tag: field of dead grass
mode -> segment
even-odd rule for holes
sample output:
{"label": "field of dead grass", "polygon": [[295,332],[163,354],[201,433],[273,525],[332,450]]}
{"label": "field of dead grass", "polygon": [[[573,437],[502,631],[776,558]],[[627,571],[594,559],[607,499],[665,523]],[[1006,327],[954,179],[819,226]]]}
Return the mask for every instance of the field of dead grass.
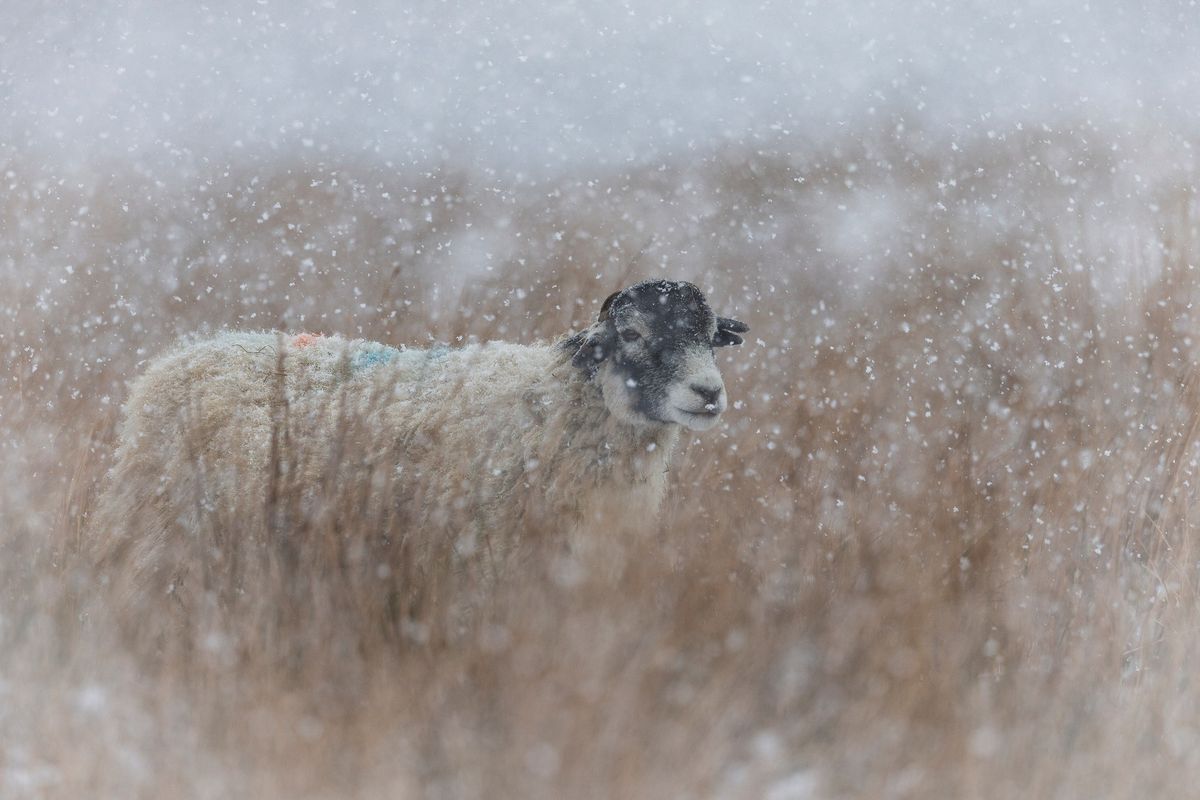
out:
{"label": "field of dead grass", "polygon": [[[1195,165],[1175,151],[1041,132],[954,144],[899,129],[850,143],[783,142],[764,150],[723,149],[694,162],[516,182],[444,168],[420,174],[353,160],[325,164],[264,158],[228,167],[99,165],[89,174],[58,175],[47,165],[13,163],[0,169],[0,652],[0,797],[684,797],[871,798],[1186,797],[1200,781],[1200,644],[1195,506],[1199,384],[1193,368],[1200,234]],[[719,355],[734,405],[720,427],[682,447],[662,525],[648,538],[616,542],[629,556],[622,574],[561,577],[549,558],[486,588],[441,566],[446,531],[408,531],[334,492],[329,514],[268,529],[248,510],[217,508],[194,556],[212,574],[214,603],[185,655],[148,660],[133,653],[126,634],[156,620],[114,620],[96,600],[100,576],[81,557],[128,380],[176,336],[234,326],[332,332],[396,342],[550,338],[589,319],[606,293],[642,276],[689,278],[709,290],[715,307],[752,325],[748,344]],[[212,557],[211,543],[235,537],[262,560],[233,579]],[[402,532],[425,549],[379,547]]]}

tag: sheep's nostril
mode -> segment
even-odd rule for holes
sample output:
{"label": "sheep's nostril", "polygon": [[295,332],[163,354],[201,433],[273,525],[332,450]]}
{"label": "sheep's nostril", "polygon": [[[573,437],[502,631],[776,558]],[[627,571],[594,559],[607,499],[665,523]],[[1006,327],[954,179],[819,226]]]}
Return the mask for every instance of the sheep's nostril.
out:
{"label": "sheep's nostril", "polygon": [[720,397],[722,391],[721,387],[710,387],[693,384],[689,387],[692,391],[703,399],[707,410],[712,410],[717,408]]}

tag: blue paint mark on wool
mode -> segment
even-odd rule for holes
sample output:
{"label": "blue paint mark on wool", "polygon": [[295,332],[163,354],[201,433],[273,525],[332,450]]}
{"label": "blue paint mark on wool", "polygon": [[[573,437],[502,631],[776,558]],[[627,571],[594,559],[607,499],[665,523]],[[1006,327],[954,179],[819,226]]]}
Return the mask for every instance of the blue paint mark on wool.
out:
{"label": "blue paint mark on wool", "polygon": [[386,345],[373,344],[365,347],[354,354],[351,361],[352,368],[359,371],[390,363],[401,352],[397,349]]}

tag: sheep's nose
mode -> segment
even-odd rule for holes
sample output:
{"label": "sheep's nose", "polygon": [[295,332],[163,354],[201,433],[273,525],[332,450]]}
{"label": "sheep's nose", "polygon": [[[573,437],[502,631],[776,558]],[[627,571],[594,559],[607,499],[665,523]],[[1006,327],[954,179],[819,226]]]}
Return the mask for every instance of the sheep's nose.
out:
{"label": "sheep's nose", "polygon": [[692,384],[689,388],[704,400],[705,408],[716,408],[718,405],[723,388],[720,386],[713,387],[696,384]]}

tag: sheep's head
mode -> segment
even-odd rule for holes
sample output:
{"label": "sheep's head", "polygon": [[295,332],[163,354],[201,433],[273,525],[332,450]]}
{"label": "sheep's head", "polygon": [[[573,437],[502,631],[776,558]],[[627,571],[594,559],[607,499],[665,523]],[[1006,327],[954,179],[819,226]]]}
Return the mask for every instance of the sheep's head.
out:
{"label": "sheep's head", "polygon": [[607,297],[596,322],[571,342],[576,348],[572,363],[587,370],[600,387],[606,405],[615,416],[636,425],[680,424],[697,431],[712,427],[728,405],[724,385],[714,357],[714,347],[742,344],[741,334],[749,329],[743,322],[714,316],[701,291],[691,283],[670,281],[644,281]]}

